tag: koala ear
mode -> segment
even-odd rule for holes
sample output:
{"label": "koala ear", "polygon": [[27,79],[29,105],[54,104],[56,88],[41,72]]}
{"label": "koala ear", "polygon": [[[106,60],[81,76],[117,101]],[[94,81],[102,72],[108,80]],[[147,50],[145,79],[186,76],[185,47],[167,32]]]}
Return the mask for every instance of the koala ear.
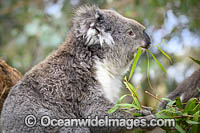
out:
{"label": "koala ear", "polygon": [[73,27],[76,37],[83,37],[86,41],[85,43],[89,45],[95,44],[99,43],[102,47],[105,42],[107,45],[111,45],[114,44],[114,41],[110,33],[105,32],[105,23],[104,12],[95,6],[90,6],[92,7],[86,6],[82,6],[84,7],[80,7],[77,11],[73,21]]}

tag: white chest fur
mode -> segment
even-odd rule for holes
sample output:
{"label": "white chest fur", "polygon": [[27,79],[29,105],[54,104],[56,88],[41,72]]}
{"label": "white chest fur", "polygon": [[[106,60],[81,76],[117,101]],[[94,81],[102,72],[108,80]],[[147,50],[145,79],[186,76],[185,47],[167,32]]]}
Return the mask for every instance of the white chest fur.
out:
{"label": "white chest fur", "polygon": [[124,72],[128,70],[126,66],[126,68],[120,68],[120,70],[116,69],[116,67],[112,66],[107,63],[104,62],[104,63],[97,61],[96,64],[96,73],[97,79],[102,87],[105,95],[107,99],[114,103],[116,103],[116,102],[119,97],[120,89],[122,86],[122,80]]}

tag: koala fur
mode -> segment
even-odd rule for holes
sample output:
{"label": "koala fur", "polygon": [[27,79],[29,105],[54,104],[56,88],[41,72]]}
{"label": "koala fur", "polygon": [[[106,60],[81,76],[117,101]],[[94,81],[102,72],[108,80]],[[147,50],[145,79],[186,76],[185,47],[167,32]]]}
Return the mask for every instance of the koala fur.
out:
{"label": "koala fur", "polygon": [[[148,36],[144,31],[145,27],[133,20],[126,18],[111,10],[104,10],[100,9],[95,6],[85,6],[78,9],[73,20],[73,25],[66,41],[55,51],[43,61],[34,67],[24,75],[23,79],[16,84],[11,90],[4,104],[1,116],[1,124],[2,132],[5,133],[56,132],[84,133],[97,132],[120,132],[124,130],[116,127],[94,128],[89,127],[85,128],[77,127],[41,127],[38,122],[35,127],[27,127],[24,123],[25,116],[32,114],[39,118],[42,116],[47,115],[53,118],[86,118],[90,115],[92,119],[96,116],[103,117],[107,115],[107,111],[112,107],[115,97],[110,97],[106,94],[112,91],[117,97],[121,84],[121,80],[123,75],[128,69],[134,57],[134,54],[139,46],[146,48],[150,45],[150,40]],[[110,118],[135,118],[128,113],[119,110],[109,115]],[[155,117],[147,109],[144,118],[149,119]]]}
{"label": "koala fur", "polygon": [[[170,93],[167,97],[168,98],[175,101],[176,97],[180,97],[181,101],[184,103],[185,103],[190,99],[194,97],[198,98],[199,96],[200,98],[200,93],[198,89],[200,89],[200,69],[199,69],[194,72],[193,73],[192,75],[187,78],[179,85],[178,86],[174,91]],[[168,103],[167,101],[163,100],[163,102],[159,104],[160,109],[161,108],[165,108],[167,103]]]}

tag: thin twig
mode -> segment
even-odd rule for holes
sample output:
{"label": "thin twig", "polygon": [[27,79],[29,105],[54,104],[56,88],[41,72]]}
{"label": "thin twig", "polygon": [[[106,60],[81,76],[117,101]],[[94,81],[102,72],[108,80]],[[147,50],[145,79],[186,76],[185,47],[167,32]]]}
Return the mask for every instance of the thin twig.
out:
{"label": "thin twig", "polygon": [[145,93],[151,96],[155,99],[162,103],[171,108],[173,108],[173,107],[164,102],[156,96],[155,96],[149,92],[147,91],[145,91]]}

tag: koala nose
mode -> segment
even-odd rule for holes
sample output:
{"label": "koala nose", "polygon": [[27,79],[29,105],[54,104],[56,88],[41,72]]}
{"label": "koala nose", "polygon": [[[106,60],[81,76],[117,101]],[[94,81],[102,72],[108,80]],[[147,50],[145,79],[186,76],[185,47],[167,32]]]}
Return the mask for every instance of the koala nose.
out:
{"label": "koala nose", "polygon": [[151,40],[148,34],[144,31],[143,31],[145,42],[145,46],[142,47],[147,48],[149,48],[151,43]]}

